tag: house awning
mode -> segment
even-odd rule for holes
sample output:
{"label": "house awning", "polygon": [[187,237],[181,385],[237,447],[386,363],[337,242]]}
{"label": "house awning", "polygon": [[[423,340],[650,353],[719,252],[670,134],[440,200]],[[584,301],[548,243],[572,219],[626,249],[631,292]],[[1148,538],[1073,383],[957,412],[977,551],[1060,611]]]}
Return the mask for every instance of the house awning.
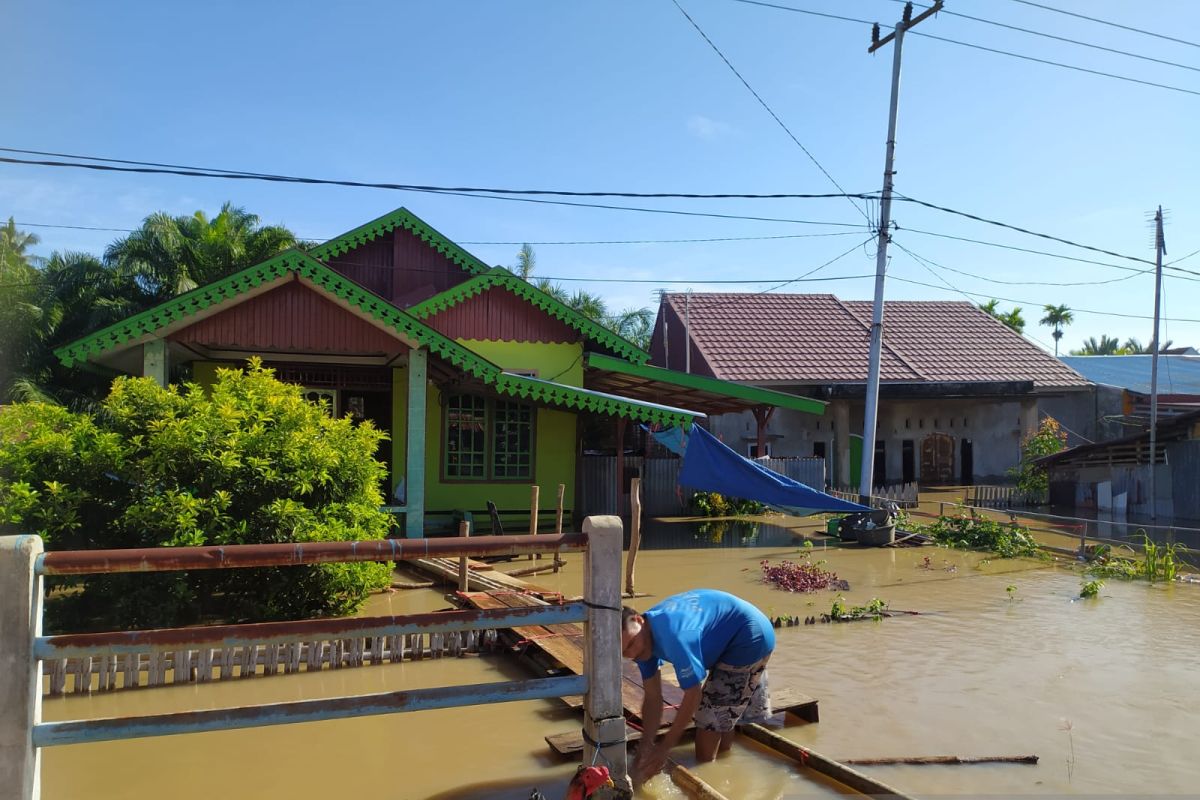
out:
{"label": "house awning", "polygon": [[507,372],[503,372],[495,382],[495,389],[504,394],[543,403],[610,416],[627,418],[639,422],[655,423],[670,426],[678,425],[686,427],[693,421],[707,416],[701,412],[608,393],[591,389],[569,386],[538,378]]}
{"label": "house awning", "polygon": [[748,410],[764,407],[775,407],[822,415],[826,404],[814,399],[758,387],[646,365],[641,365],[598,353],[588,353],[586,357],[585,385],[590,389],[651,402],[667,397],[691,408],[701,409],[708,415]]}

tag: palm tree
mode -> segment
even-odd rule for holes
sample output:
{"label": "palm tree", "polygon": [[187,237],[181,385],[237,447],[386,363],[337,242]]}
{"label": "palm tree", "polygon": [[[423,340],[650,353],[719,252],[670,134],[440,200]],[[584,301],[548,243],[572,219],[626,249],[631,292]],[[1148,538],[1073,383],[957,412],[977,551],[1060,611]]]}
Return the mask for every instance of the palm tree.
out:
{"label": "palm tree", "polygon": [[[1129,337],[1119,351],[1122,354],[1130,355],[1139,354],[1153,354],[1155,349],[1153,340],[1149,345],[1143,345],[1140,340],[1134,337]],[[1173,343],[1173,340],[1167,340],[1157,349],[1161,353],[1169,349]]]}
{"label": "palm tree", "polygon": [[227,202],[211,221],[200,210],[191,216],[174,217],[162,212],[147,216],[141,227],[108,247],[104,255],[104,262],[128,279],[142,294],[142,307],[150,307],[186,291],[211,282],[264,260],[288,248],[299,244],[293,233],[280,226],[261,226],[259,217]]}
{"label": "palm tree", "polygon": [[607,326],[621,336],[644,350],[648,350],[653,330],[655,315],[650,308],[629,308],[609,317],[606,322]]}
{"label": "palm tree", "polygon": [[516,269],[518,275],[523,279],[528,281],[535,270],[535,254],[533,248],[527,243],[522,245],[521,249],[518,251]]}
{"label": "palm tree", "polygon": [[1044,308],[1045,316],[1041,319],[1039,324],[1052,327],[1052,333],[1055,343],[1055,354],[1057,357],[1059,342],[1063,335],[1063,328],[1073,322],[1073,312],[1065,305],[1052,305],[1046,304]]}
{"label": "palm tree", "polygon": [[1094,337],[1089,337],[1084,343],[1082,349],[1070,351],[1072,355],[1111,355],[1118,354],[1120,347],[1120,343],[1118,339],[1103,334],[1098,342]]}
{"label": "palm tree", "polygon": [[998,308],[998,302],[995,298],[986,303],[980,304],[979,308],[983,311],[1011,329],[1018,333],[1022,333],[1026,323],[1021,313],[1022,309],[1018,306],[1007,312],[1000,312]]}

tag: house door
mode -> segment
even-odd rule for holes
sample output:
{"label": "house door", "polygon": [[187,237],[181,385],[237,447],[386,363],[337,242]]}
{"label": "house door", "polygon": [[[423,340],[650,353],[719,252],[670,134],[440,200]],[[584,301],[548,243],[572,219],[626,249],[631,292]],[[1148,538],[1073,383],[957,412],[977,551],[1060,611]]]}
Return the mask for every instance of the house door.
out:
{"label": "house door", "polygon": [[915,481],[915,454],[914,441],[910,439],[902,440],[902,482],[906,485]]}
{"label": "house door", "polygon": [[972,485],[974,481],[973,472],[973,445],[971,440],[967,439],[963,439],[960,443],[960,467],[961,483],[964,485]]}
{"label": "house door", "polygon": [[356,423],[369,419],[376,429],[388,434],[389,438],[379,442],[376,453],[376,460],[389,465],[387,481],[383,490],[387,496],[387,487],[392,486],[394,479],[394,467],[391,456],[392,405],[390,392],[347,389],[339,391],[339,416],[349,417]]}
{"label": "house door", "polygon": [[952,437],[946,434],[934,433],[925,437],[922,441],[921,464],[921,475],[922,483],[929,484],[950,484],[954,479],[954,442]]}

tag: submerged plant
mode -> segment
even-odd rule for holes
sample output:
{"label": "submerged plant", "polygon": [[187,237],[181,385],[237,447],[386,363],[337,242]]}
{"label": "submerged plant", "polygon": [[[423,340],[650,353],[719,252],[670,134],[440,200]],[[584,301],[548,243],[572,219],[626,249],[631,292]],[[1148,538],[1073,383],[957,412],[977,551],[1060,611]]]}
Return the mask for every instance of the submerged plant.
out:
{"label": "submerged plant", "polygon": [[1115,556],[1110,546],[1102,545],[1095,550],[1091,564],[1087,568],[1086,573],[1095,577],[1107,577],[1131,580],[1136,579],[1144,579],[1152,583],[1159,581],[1174,581],[1185,564],[1182,554],[1188,549],[1180,544],[1160,544],[1152,540],[1144,531],[1140,531],[1143,541],[1143,559],[1136,558],[1133,550],[1128,548],[1131,557]]}
{"label": "submerged plant", "polygon": [[1071,782],[1075,765],[1075,756],[1073,744],[1073,723],[1068,718],[1063,718],[1060,722],[1059,728],[1067,733],[1068,741],[1068,755],[1066,759],[1066,763],[1068,778],[1068,782]]}
{"label": "submerged plant", "polygon": [[1098,596],[1100,591],[1105,584],[1101,581],[1093,579],[1082,582],[1079,596],[1082,598],[1094,598]]}
{"label": "submerged plant", "polygon": [[1015,522],[1003,523],[979,516],[973,511],[969,514],[962,514],[954,516],[940,516],[930,525],[920,526],[919,531],[931,537],[940,545],[957,548],[987,550],[1002,558],[1009,558],[1021,556],[1039,556],[1038,544],[1027,529]]}
{"label": "submerged plant", "polygon": [[818,564],[785,560],[774,566],[769,561],[763,560],[760,564],[764,581],[779,589],[794,592],[810,592],[828,588],[848,589],[849,584],[841,579],[833,572],[825,569]]}
{"label": "submerged plant", "polygon": [[828,621],[845,621],[867,619],[881,619],[888,608],[888,603],[878,598],[872,598],[866,605],[847,608],[843,597],[840,596],[833,601],[830,612],[827,616]]}
{"label": "submerged plant", "polygon": [[1007,595],[1009,600],[1011,601],[1015,599],[1018,588],[1015,584],[1009,584],[1006,588]]}

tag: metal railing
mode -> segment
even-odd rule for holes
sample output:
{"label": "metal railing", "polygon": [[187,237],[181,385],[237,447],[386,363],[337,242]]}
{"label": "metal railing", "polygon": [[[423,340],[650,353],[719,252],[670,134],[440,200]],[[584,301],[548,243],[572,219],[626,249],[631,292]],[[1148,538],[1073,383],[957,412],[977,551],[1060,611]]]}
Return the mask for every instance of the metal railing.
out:
{"label": "metal railing", "polygon": [[[606,764],[618,785],[628,785],[621,686],[620,603],[622,528],[617,517],[588,517],[581,533],[456,539],[419,539],[57,552],[44,553],[39,536],[0,537],[0,687],[0,795],[28,800],[39,796],[41,747],[244,728],[584,694],[585,761]],[[393,637],[442,634],[586,621],[583,675],[454,686],[144,716],[41,722],[42,661],[104,654],[173,653],[185,648],[233,648],[252,645],[296,645],[322,637]],[[584,600],[541,607],[425,613],[401,616],[332,619],[48,636],[42,636],[43,576],[306,565],[339,562],[394,561],[456,556],[470,557],[584,551]]]}

